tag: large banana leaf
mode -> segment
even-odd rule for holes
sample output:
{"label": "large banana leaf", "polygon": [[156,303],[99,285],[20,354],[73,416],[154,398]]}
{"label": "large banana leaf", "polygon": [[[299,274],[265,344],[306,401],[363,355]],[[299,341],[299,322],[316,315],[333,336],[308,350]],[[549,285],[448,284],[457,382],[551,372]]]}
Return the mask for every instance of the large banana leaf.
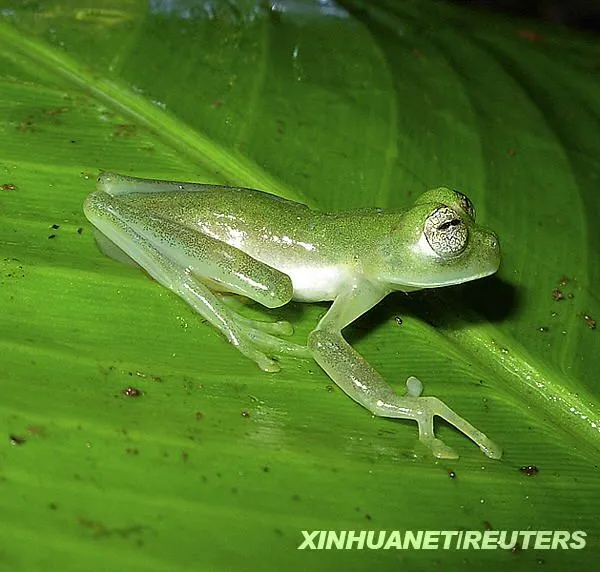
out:
{"label": "large banana leaf", "polygon": [[[600,331],[592,327],[600,315],[599,157],[600,126],[599,45],[595,38],[466,11],[439,2],[378,0],[368,3],[297,0],[281,2],[129,0],[28,2],[4,0],[0,3],[0,431],[0,570],[167,570],[414,569],[500,564],[524,571],[542,562],[549,569],[595,564],[599,547],[598,496]],[[504,459],[492,462],[452,427],[439,423],[439,435],[462,455],[456,462],[437,461],[416,445],[416,424],[375,419],[345,396],[313,362],[282,358],[280,374],[263,374],[178,299],[137,270],[106,258],[97,248],[80,207],[100,168],[142,176],[234,184],[259,188],[326,209],[407,205],[423,190],[443,184],[464,190],[474,200],[480,220],[498,232],[504,252],[498,276],[443,291],[393,296],[346,331],[353,344],[401,392],[407,375],[419,375],[428,395],[436,395],[504,447]],[[588,536],[583,550],[397,550],[299,551],[303,530],[584,530]],[[293,305],[274,311],[246,307],[248,316],[295,321],[297,342],[303,340],[325,307]],[[143,392],[138,398],[123,395],[128,386]]]}

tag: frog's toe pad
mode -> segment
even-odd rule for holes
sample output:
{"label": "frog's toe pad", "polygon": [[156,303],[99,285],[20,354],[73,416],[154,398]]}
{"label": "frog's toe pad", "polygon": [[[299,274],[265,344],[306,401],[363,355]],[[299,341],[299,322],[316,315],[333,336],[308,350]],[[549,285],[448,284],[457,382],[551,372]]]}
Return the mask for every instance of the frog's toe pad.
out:
{"label": "frog's toe pad", "polygon": [[442,440],[435,438],[431,438],[429,439],[421,439],[421,442],[427,446],[431,451],[434,457],[441,459],[458,459],[459,455],[450,447],[445,444]]}
{"label": "frog's toe pad", "polygon": [[410,376],[406,381],[407,395],[411,397],[417,397],[421,396],[423,389],[423,384],[419,379],[414,376]]}
{"label": "frog's toe pad", "polygon": [[492,459],[501,459],[503,453],[502,448],[490,440],[486,440],[486,442],[479,445],[482,452],[487,456]]}
{"label": "frog's toe pad", "polygon": [[280,367],[278,363],[274,360],[263,354],[259,354],[258,351],[253,358],[254,360],[262,371],[268,372],[272,373],[280,371]]}
{"label": "frog's toe pad", "polygon": [[294,332],[294,328],[292,324],[288,321],[278,321],[271,325],[274,329],[274,333],[284,336],[291,336]]}
{"label": "frog's toe pad", "polygon": [[267,372],[277,372],[281,369],[277,361],[268,356],[251,342],[244,340],[235,344],[238,350],[247,357],[256,363],[261,370]]}

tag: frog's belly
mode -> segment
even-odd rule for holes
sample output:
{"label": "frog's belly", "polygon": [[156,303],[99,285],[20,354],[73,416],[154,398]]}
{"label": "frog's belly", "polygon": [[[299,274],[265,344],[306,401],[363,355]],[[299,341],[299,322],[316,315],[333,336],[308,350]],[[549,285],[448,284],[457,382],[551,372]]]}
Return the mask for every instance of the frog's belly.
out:
{"label": "frog's belly", "polygon": [[347,273],[342,269],[331,267],[317,268],[311,267],[301,268],[303,267],[287,268],[284,267],[279,269],[291,277],[293,288],[293,300],[305,302],[331,301],[336,297],[342,286],[347,280]]}

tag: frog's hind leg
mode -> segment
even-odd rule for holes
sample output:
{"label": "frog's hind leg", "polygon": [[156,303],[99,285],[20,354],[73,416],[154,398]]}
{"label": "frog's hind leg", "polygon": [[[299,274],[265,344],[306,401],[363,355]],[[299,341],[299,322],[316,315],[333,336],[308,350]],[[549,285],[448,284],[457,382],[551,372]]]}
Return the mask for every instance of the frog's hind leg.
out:
{"label": "frog's hind leg", "polygon": [[[288,276],[254,259],[242,252],[224,243],[148,212],[140,214],[140,209],[132,209],[116,197],[101,196],[97,198],[110,208],[104,208],[101,215],[91,217],[91,222],[110,240],[150,274],[154,279],[180,296],[215,327],[219,329],[238,350],[254,361],[265,371],[279,371],[279,365],[264,352],[303,355],[304,347],[282,341],[272,335],[251,326],[248,320],[226,307],[204,282],[218,285],[224,289],[247,296],[269,307],[276,307],[288,302],[292,294],[291,280]],[[126,236],[120,229],[126,227]],[[87,200],[94,201],[93,194]]]}

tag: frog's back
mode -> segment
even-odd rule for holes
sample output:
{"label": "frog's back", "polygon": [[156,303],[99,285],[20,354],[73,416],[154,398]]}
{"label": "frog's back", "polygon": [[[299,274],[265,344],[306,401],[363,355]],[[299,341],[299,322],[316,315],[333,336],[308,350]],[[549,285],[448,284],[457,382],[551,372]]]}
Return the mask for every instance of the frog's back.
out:
{"label": "frog's back", "polygon": [[[111,175],[101,181],[101,189],[136,210],[160,227],[160,219],[183,226],[240,250],[259,261],[288,275],[292,279],[295,300],[312,301],[333,299],[356,265],[367,256],[372,257],[372,234],[386,234],[392,222],[382,225],[384,217],[379,209],[330,213],[312,210],[305,205],[257,190],[233,187],[163,181],[148,181]],[[379,219],[374,226],[373,216]]]}
{"label": "frog's back", "polygon": [[297,222],[315,213],[306,205],[285,199],[259,190],[215,185],[203,185],[193,184],[174,191],[143,193],[133,193],[128,196],[128,200],[140,206],[191,227],[206,227],[206,225],[228,223],[237,226],[272,224],[274,220],[288,219]]}

